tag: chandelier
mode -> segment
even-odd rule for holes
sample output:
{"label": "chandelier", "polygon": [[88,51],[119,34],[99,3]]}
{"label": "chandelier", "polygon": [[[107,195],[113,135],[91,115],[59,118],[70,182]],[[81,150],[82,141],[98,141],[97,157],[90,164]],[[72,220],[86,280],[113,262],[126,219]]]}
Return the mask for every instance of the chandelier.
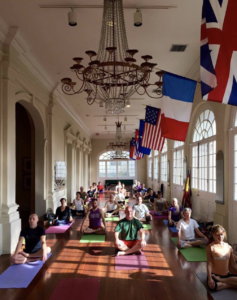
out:
{"label": "chandelier", "polygon": [[107,146],[107,150],[114,151],[117,156],[121,156],[123,150],[124,151],[128,151],[129,149],[129,144],[127,143],[120,142],[120,141],[122,137],[122,133],[121,128],[122,122],[118,122],[120,121],[116,122],[115,121],[116,127],[116,143],[112,142]]}
{"label": "chandelier", "polygon": [[[100,103],[105,103],[106,114],[118,114],[125,111],[125,103],[135,92],[141,95],[147,94],[149,97],[157,99],[162,97],[162,85],[163,87],[162,77],[165,72],[161,71],[156,72],[159,78],[154,84],[149,83],[151,73],[157,64],[149,62],[153,56],[147,55],[140,57],[145,61],[140,65],[136,64],[136,60],[133,56],[139,51],[135,49],[129,49],[127,40],[123,9],[123,0],[104,0],[104,7],[101,33],[98,53],[91,50],[85,52],[89,57],[90,61],[86,67],[82,65],[83,57],[77,57],[73,58],[75,63],[70,69],[75,73],[80,85],[77,89],[76,84],[71,78],[64,78],[61,80],[62,84],[62,91],[68,95],[73,95],[85,92],[87,93],[87,103],[90,105],[95,102]],[[157,96],[153,97],[147,92],[149,86],[155,86],[154,92]]]}

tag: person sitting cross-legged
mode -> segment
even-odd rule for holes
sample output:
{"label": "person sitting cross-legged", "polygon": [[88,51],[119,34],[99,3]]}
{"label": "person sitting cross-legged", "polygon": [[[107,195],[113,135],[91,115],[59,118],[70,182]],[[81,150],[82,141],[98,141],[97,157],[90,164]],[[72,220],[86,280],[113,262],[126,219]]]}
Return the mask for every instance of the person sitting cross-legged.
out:
{"label": "person sitting cross-legged", "polygon": [[84,187],[81,186],[80,189],[80,198],[85,202],[87,198],[88,195],[87,194],[84,190]]}
{"label": "person sitting cross-legged", "polygon": [[[91,202],[92,203],[92,207],[89,211],[88,209],[86,216],[83,221],[81,227],[81,232],[85,234],[94,234],[92,233],[99,234],[105,234],[107,230],[106,227],[106,223],[104,218],[104,214],[102,210],[98,206],[98,202],[96,198],[93,198]],[[84,224],[87,220],[89,216],[89,225],[84,231]],[[103,228],[101,225],[101,219],[102,219],[104,226]]]}
{"label": "person sitting cross-legged", "polygon": [[118,204],[122,204],[125,205],[125,195],[121,192],[121,188],[118,188],[118,192],[115,196],[115,200],[116,200]]}
{"label": "person sitting cross-legged", "polygon": [[72,215],[71,210],[66,204],[66,199],[64,198],[60,198],[61,206],[56,209],[56,215],[55,213],[56,218],[53,221],[53,225],[59,225],[71,223],[73,219],[72,220]]}
{"label": "person sitting cross-legged", "polygon": [[114,215],[118,215],[119,210],[121,206],[119,205],[115,199],[114,194],[110,194],[108,202],[107,200],[103,209],[103,210],[107,212],[105,213],[106,217],[110,217]]}
{"label": "person sitting cross-legged", "polygon": [[147,194],[147,188],[146,190],[145,185],[143,182],[142,187],[140,190],[140,194],[141,194],[143,199],[145,199],[145,198]]}
{"label": "person sitting cross-legged", "polygon": [[168,213],[169,205],[167,201],[163,198],[162,199],[162,195],[161,191],[158,191],[158,198],[154,200],[154,214],[158,216],[163,215],[167,215]]}
{"label": "person sitting cross-legged", "polygon": [[71,208],[72,214],[73,216],[77,216],[82,215],[83,217],[85,216],[84,205],[84,201],[81,197],[80,192],[76,192],[76,197],[73,201],[73,205],[71,206],[74,208]]}
{"label": "person sitting cross-legged", "polygon": [[[37,225],[38,219],[38,214],[31,214],[29,217],[29,225],[21,231],[18,243],[15,252],[11,258],[11,262],[14,264],[23,264],[27,262],[31,262],[39,260],[46,261],[47,259],[47,255],[51,252],[51,248],[47,247],[45,230],[41,227]],[[23,240],[25,237],[25,249],[22,251],[20,251],[22,246]]]}
{"label": "person sitting cross-legged", "polygon": [[104,193],[104,188],[102,184],[100,183],[102,182],[98,182],[97,189],[99,194],[100,193]]}
{"label": "person sitting cross-legged", "polygon": [[[192,212],[191,208],[184,208],[183,212],[183,216],[184,216],[177,224],[176,228],[178,231],[178,248],[183,248],[196,247],[202,245],[206,245],[209,241],[207,237],[202,233],[200,231],[198,228],[199,227],[197,222],[193,219],[191,219],[191,212]],[[195,233],[198,233],[196,234],[202,238],[196,239],[195,237]]]}
{"label": "person sitting cross-legged", "polygon": [[172,204],[170,208],[169,207],[168,216],[168,226],[173,227],[173,226],[177,226],[177,222],[183,217],[182,207],[178,205],[178,200],[175,198],[172,199]]}
{"label": "person sitting cross-legged", "polygon": [[95,193],[93,187],[94,186],[90,186],[90,188],[87,192],[88,197],[87,199],[88,201],[89,199],[88,198],[92,198],[93,198]]}
{"label": "person sitting cross-legged", "polygon": [[[145,235],[142,223],[137,219],[133,217],[133,210],[131,206],[127,206],[125,210],[126,217],[118,222],[118,223],[115,229],[115,247],[120,250],[117,254],[117,256],[132,254],[133,253],[137,253],[141,254],[141,252],[144,248],[146,246]],[[140,234],[141,240],[138,239],[138,233]],[[119,239],[119,234],[121,234],[121,239]]]}
{"label": "person sitting cross-legged", "polygon": [[157,199],[157,196],[151,188],[149,191],[148,190],[144,197],[144,199],[148,199],[148,205],[151,205],[149,206],[154,207],[154,202],[156,197]]}
{"label": "person sitting cross-legged", "polygon": [[230,288],[237,288],[237,266],[232,248],[229,244],[224,242],[226,235],[225,229],[220,225],[214,225],[212,228],[212,233],[214,242],[207,246],[206,250],[207,254],[207,275],[208,273],[207,281],[209,289],[213,291],[217,291]]}
{"label": "person sitting cross-legged", "polygon": [[142,222],[150,222],[152,219],[152,217],[146,205],[142,203],[143,199],[142,200],[142,196],[138,196],[140,197],[137,197],[137,202],[133,207],[133,214],[134,218],[135,218],[141,221]]}

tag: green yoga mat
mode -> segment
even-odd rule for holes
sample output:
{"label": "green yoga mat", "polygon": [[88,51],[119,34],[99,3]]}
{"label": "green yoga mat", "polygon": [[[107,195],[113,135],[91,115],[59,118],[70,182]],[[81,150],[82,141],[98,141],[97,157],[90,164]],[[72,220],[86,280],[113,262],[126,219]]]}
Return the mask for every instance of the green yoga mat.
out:
{"label": "green yoga mat", "polygon": [[144,229],[147,230],[152,229],[151,225],[149,224],[142,224]]}
{"label": "green yoga mat", "polygon": [[105,217],[105,221],[119,221],[119,217]]}
{"label": "green yoga mat", "polygon": [[129,202],[129,199],[125,199],[125,202]]}
{"label": "green yoga mat", "polygon": [[83,235],[79,242],[80,243],[100,243],[105,242],[105,235],[89,234],[87,235]]}
{"label": "green yoga mat", "polygon": [[[206,250],[204,246],[199,246],[201,247],[194,247],[190,248],[182,249],[180,251],[185,258],[188,262],[205,262],[207,261]],[[177,237],[176,237],[172,237],[171,239],[177,247],[178,239]]]}

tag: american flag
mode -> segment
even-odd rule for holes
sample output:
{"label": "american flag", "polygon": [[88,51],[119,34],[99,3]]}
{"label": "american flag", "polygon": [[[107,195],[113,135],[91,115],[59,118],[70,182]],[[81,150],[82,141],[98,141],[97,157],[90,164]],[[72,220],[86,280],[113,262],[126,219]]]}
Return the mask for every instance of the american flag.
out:
{"label": "american flag", "polygon": [[204,100],[213,101],[226,104],[237,105],[237,43],[237,23],[236,19],[237,5],[237,0],[216,0],[212,1],[208,0],[203,0],[201,35],[201,70],[200,68],[202,96]]}
{"label": "american flag", "polygon": [[142,139],[141,146],[144,147],[155,150],[162,151],[165,139],[161,135],[161,129],[160,125],[161,121],[161,110],[157,108],[149,106],[146,107],[146,111],[145,124]]}

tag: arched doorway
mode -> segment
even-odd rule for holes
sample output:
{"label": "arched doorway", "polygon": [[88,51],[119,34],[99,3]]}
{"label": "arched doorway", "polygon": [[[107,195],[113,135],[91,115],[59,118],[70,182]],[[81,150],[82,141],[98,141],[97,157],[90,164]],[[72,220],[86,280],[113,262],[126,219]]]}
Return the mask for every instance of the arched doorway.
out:
{"label": "arched doorway", "polygon": [[21,100],[16,103],[16,202],[19,206],[19,212],[23,227],[28,223],[29,214],[33,212],[37,213],[40,217],[44,215],[46,210],[45,192],[44,191],[45,187],[44,172],[45,163],[44,156],[44,140],[45,142],[44,133],[44,126],[42,118],[38,110],[30,103],[24,100]]}

